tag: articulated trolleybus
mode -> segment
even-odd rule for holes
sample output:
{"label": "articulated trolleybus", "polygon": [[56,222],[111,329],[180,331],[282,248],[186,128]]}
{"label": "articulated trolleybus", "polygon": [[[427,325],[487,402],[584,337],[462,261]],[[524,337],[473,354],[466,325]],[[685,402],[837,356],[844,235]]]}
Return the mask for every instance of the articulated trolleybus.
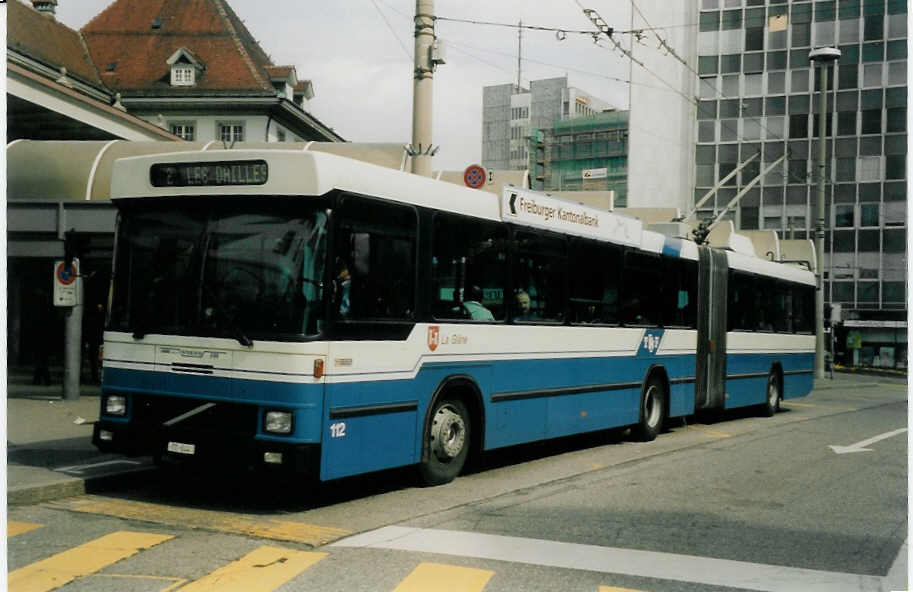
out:
{"label": "articulated trolleybus", "polygon": [[111,193],[118,215],[108,322],[105,331],[103,395],[93,440],[100,449],[154,457],[311,473],[324,480],[415,464],[428,484],[446,483],[458,475],[470,453],[627,425],[640,440],[655,439],[667,418],[746,406],[774,415],[782,398],[805,396],[812,388],[814,279],[809,271],[650,232],[637,220],[509,186],[499,196],[328,154],[286,150],[221,150],[124,158],[114,164]]}

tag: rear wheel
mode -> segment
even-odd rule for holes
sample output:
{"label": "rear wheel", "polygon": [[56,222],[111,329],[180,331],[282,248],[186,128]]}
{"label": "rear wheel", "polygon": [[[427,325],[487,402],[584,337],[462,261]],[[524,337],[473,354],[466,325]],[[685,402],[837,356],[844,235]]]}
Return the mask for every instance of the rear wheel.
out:
{"label": "rear wheel", "polygon": [[781,394],[781,388],[778,375],[773,369],[769,374],[767,380],[766,398],[765,402],[761,407],[761,412],[764,417],[773,417],[779,409]]}
{"label": "rear wheel", "polygon": [[457,399],[444,399],[436,403],[424,433],[424,442],[423,459],[419,467],[423,481],[429,485],[438,485],[450,482],[460,473],[466,461],[469,452],[471,429],[469,413],[463,402]]}
{"label": "rear wheel", "polygon": [[640,409],[640,419],[634,430],[634,436],[640,441],[653,441],[661,431],[666,415],[666,394],[663,382],[654,377],[648,381],[642,394]]}

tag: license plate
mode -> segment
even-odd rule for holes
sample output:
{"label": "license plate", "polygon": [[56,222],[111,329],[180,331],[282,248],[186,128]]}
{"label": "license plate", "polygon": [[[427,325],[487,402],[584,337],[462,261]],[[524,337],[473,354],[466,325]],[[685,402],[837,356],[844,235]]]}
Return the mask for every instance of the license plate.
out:
{"label": "license plate", "polygon": [[170,452],[176,453],[180,454],[191,455],[195,454],[195,445],[193,444],[177,442],[168,442],[167,449]]}

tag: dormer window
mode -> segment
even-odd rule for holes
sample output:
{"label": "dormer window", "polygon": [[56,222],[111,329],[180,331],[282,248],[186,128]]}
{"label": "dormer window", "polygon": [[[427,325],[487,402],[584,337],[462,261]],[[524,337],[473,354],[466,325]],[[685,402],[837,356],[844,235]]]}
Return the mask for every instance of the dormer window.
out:
{"label": "dormer window", "polygon": [[195,69],[189,64],[182,63],[172,66],[171,73],[171,86],[193,86],[195,83]]}
{"label": "dormer window", "polygon": [[180,87],[192,86],[196,85],[205,68],[204,64],[192,53],[187,49],[182,47],[175,52],[166,62],[170,69],[170,82],[171,86]]}

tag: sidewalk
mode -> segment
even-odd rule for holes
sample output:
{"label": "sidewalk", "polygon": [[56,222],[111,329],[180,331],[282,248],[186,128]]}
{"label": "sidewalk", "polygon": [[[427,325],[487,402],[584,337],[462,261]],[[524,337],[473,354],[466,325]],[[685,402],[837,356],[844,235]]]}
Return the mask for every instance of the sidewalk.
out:
{"label": "sidewalk", "polygon": [[33,386],[30,377],[11,369],[7,385],[7,501],[9,505],[30,504],[83,493],[95,482],[115,475],[152,467],[151,458],[130,459],[118,455],[101,453],[91,443],[93,424],[98,419],[100,406],[100,387],[96,385],[82,385],[79,400],[64,401],[62,384],[46,386]]}
{"label": "sidewalk", "polygon": [[[32,386],[30,375],[11,370],[7,387],[7,457],[8,505],[29,504],[85,493],[95,483],[118,475],[154,468],[150,457],[129,458],[118,455],[101,453],[91,443],[93,423],[98,419],[100,407],[100,387],[96,385],[83,385],[79,400],[68,401],[62,400],[62,385]],[[900,379],[837,372],[832,379],[817,380],[815,389],[846,388],[874,388],[881,382],[898,382]]]}

